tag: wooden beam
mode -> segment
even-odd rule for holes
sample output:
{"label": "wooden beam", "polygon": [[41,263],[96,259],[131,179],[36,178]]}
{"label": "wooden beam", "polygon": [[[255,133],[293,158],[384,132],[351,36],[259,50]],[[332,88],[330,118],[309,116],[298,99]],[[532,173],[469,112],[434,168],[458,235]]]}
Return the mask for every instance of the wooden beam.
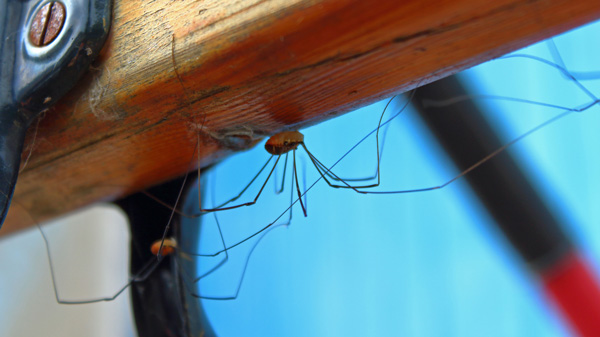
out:
{"label": "wooden beam", "polygon": [[262,137],[287,129],[297,129],[320,122],[394,94],[403,92],[591,21],[600,17],[600,1],[536,0],[408,0],[400,1],[328,0],[140,1],[116,1],[111,34],[99,59],[78,86],[45,115],[31,133],[23,157],[27,164],[20,176],[10,214],[0,233],[5,234],[31,224],[30,215],[39,222],[100,200],[110,200],[173,178],[189,170],[198,133],[202,166],[211,163],[233,152],[253,145]]}

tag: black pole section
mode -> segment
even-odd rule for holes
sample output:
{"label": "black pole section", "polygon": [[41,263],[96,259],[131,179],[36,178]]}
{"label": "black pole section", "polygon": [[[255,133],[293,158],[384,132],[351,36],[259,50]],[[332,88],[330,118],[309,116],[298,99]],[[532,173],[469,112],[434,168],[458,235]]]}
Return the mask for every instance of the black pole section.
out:
{"label": "black pole section", "polygon": [[[492,159],[473,170],[464,177],[495,220],[497,225],[528,264],[539,273],[552,266],[571,251],[571,244],[562,230],[557,220],[531,185],[508,151],[504,151]],[[417,89],[413,101],[421,117],[455,163],[460,171],[465,170],[483,158],[504,145],[499,139],[479,108],[470,99],[438,108],[426,107],[426,100],[440,101],[465,95],[466,91],[456,77],[449,77]]]}
{"label": "black pole section", "polygon": [[[198,299],[193,297],[183,283],[186,276],[182,274],[182,267],[191,275],[195,275],[196,268],[194,259],[180,259],[175,254],[165,256],[145,280],[133,283],[131,287],[132,307],[139,337],[188,336],[215,336]],[[161,238],[172,211],[141,193],[137,193],[115,202],[128,214],[131,231],[131,275],[136,275],[139,271],[150,263],[154,268],[154,263],[158,259],[149,251],[152,243]],[[196,251],[199,234],[199,225],[181,227],[179,216],[175,214],[168,237],[175,237],[178,242],[183,242],[182,238],[186,238],[186,251]],[[147,190],[152,194],[169,204],[174,205],[184,180],[180,178]],[[195,181],[196,177],[192,175],[187,179],[189,185]],[[186,185],[184,192],[188,189]]]}

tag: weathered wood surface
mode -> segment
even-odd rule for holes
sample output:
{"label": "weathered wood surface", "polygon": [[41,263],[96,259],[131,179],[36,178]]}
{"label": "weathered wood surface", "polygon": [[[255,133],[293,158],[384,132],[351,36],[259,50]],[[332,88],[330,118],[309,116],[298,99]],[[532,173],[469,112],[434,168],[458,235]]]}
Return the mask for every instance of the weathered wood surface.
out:
{"label": "weathered wood surface", "polygon": [[[23,157],[30,157],[16,188],[14,205],[0,233],[5,234],[32,224],[28,212],[39,222],[100,200],[110,200],[183,174],[188,169],[200,123],[200,146],[203,166],[249,145],[259,138],[286,129],[296,129],[323,121],[380,99],[451,74],[600,17],[600,0],[577,1],[561,0],[536,1],[514,0],[406,0],[400,1],[328,0],[140,1],[116,1],[111,35],[98,61],[77,87],[40,120],[36,136],[31,132]],[[175,67],[181,75],[182,85],[177,79]],[[172,46],[176,63],[172,61]]]}

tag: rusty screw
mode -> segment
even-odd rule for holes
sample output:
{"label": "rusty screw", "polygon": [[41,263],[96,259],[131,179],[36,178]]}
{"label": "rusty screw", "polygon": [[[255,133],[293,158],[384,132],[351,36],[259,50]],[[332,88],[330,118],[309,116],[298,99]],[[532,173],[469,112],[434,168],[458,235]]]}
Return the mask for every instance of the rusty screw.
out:
{"label": "rusty screw", "polygon": [[59,34],[64,24],[66,17],[66,11],[64,5],[59,2],[49,2],[39,9],[32,22],[29,33],[30,42],[34,45],[40,47],[50,44]]}

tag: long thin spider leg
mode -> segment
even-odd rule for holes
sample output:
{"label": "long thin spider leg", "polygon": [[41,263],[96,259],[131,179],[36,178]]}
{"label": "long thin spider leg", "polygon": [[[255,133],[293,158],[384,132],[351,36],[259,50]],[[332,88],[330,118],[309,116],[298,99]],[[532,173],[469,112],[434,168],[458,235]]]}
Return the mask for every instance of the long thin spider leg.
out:
{"label": "long thin spider leg", "polygon": [[[255,237],[266,231],[274,226],[278,226],[291,223],[293,206],[300,200],[296,199],[295,201],[291,202],[290,206],[287,207],[275,220],[254,233],[242,240],[241,240],[234,244],[222,250],[216,252],[212,254],[205,254],[201,256],[206,256],[210,257],[217,256],[221,254],[226,251],[230,250],[241,245],[246,242]],[[278,220],[282,218],[289,210],[290,215],[288,221],[283,224],[276,224]],[[319,177],[316,181],[311,184],[310,187],[301,195],[304,195],[318,183],[323,177]],[[292,183],[293,186],[293,180]]]}
{"label": "long thin spider leg", "polygon": [[[367,177],[359,178],[349,178],[345,177],[338,179],[337,176],[331,175],[329,173],[325,167],[325,171],[326,171],[329,178],[335,181],[340,181],[342,180],[348,182],[360,182],[372,180],[378,177],[379,170],[376,166],[374,173],[371,175]],[[386,140],[390,125],[389,124],[385,126],[384,127],[384,132],[381,143],[381,146],[379,150],[379,154],[380,162],[381,162],[384,151],[385,141]]]}
{"label": "long thin spider leg", "polygon": [[120,288],[116,293],[111,296],[95,298],[96,299],[80,300],[65,300],[60,298],[58,290],[52,256],[49,241],[44,231],[39,224],[35,222],[36,226],[40,233],[44,242],[47,257],[48,261],[53,288],[56,301],[61,304],[73,305],[82,304],[87,304],[111,301],[115,299],[133,283],[145,280],[156,268],[163,259],[150,259],[141,269],[137,274],[129,278],[128,282]]}
{"label": "long thin spider leg", "polygon": [[[321,176],[326,182],[330,186],[334,188],[348,188],[353,190],[358,193],[362,193],[364,192],[357,189],[371,188],[379,186],[381,177],[380,174],[380,164],[381,160],[379,136],[380,129],[385,126],[403,112],[411,101],[414,96],[415,91],[413,91],[408,99],[399,111],[386,121],[383,122],[384,115],[391,103],[397,96],[392,97],[387,103],[379,119],[378,125],[376,129],[372,131],[364,137],[340,158],[335,164],[328,168],[323,164],[309,151],[304,143],[301,144],[309,156],[315,167]],[[375,132],[376,134],[376,144],[377,166],[376,172],[377,182],[372,184],[357,186],[350,185],[346,180],[339,177],[331,171],[333,167],[368,137]],[[329,177],[333,180],[343,183],[345,185],[338,185],[331,183],[327,177]]]}
{"label": "long thin spider leg", "polygon": [[[600,78],[600,71],[596,70],[597,71],[574,71],[568,68],[564,62],[562,57],[553,39],[547,39],[546,42],[548,48],[556,64],[563,68],[575,78],[580,81],[591,80],[596,80]],[[563,75],[564,78],[570,78],[567,76]]]}
{"label": "long thin spider leg", "polygon": [[[290,224],[292,219],[293,211],[293,207],[291,207],[294,203],[295,205],[294,198],[294,182],[292,178],[290,189],[290,205],[292,205],[288,208],[289,210],[289,216],[288,221],[284,224],[286,224],[286,226]],[[283,212],[282,216],[284,214]],[[278,220],[277,218],[276,222]]]}
{"label": "long thin spider leg", "polygon": [[240,292],[250,260],[255,250],[259,243],[263,240],[265,236],[273,230],[280,227],[289,225],[287,222],[282,224],[278,224],[271,227],[267,230],[258,238],[249,252],[246,259],[243,269],[241,273],[240,280],[234,294],[230,296],[207,296],[196,293],[191,292],[191,295],[197,298],[209,300],[235,300],[238,296]]}
{"label": "long thin spider leg", "polygon": [[497,149],[449,180],[439,185],[430,187],[415,189],[392,191],[360,191],[361,193],[368,194],[399,194],[421,192],[435,190],[443,188],[462,177],[505,150],[509,147],[526,137],[550,124],[551,124],[573,113],[573,111],[566,111],[536,126]]}
{"label": "long thin spider leg", "polygon": [[[206,212],[210,212],[228,210],[237,208],[245,206],[250,206],[256,203],[261,194],[273,173],[282,155],[278,155],[276,160],[272,168],[256,196],[253,200],[253,201],[232,206],[225,207],[221,207],[223,204],[221,204],[218,208],[212,209],[206,209],[202,211]],[[229,201],[224,204],[226,204],[230,202],[231,201]],[[252,181],[254,181],[255,177]],[[271,158],[273,157],[272,155]]]}
{"label": "long thin spider leg", "polygon": [[[198,276],[192,276],[190,272],[184,267],[175,260],[178,269],[184,274],[183,281],[184,286],[188,290],[190,294],[194,293],[189,285],[187,280],[194,280],[191,282],[196,283],[200,280],[210,275],[217,270],[222,266],[229,260],[229,256],[228,252],[225,252],[225,257],[210,269]],[[217,227],[222,244],[223,248],[226,248],[226,244],[224,238],[221,226],[215,211],[213,214]],[[203,254],[188,252],[179,247],[177,254],[179,259],[183,254],[190,256],[203,256]],[[214,189],[215,185],[216,184],[212,183],[213,189],[211,195],[213,206],[215,203],[215,193]],[[198,178],[198,182],[200,181]]]}
{"label": "long thin spider leg", "polygon": [[[275,225],[271,227],[260,236],[248,254],[236,290],[234,295],[221,297],[215,296],[206,296],[191,291],[190,286],[184,279],[184,284],[192,296],[202,299],[217,300],[232,300],[238,297],[250,259],[255,249],[263,238],[271,231],[276,228],[290,225],[292,217],[292,208],[288,208],[290,215],[287,222]],[[194,280],[195,283],[212,273],[224,263],[224,260],[207,272],[201,275]],[[213,213],[221,235],[221,239],[224,247],[224,251],[227,255],[227,250],[216,213]],[[292,180],[292,187],[290,197],[290,203],[293,203],[293,188],[294,184]],[[190,255],[203,256],[206,256],[202,254],[192,254]],[[185,271],[188,276],[190,275]]]}
{"label": "long thin spider leg", "polygon": [[[306,185],[307,187],[306,180],[306,163],[305,161],[301,162],[303,163],[303,186],[305,192],[306,190]],[[306,193],[302,193],[302,194],[304,197],[304,206],[306,210],[307,212],[308,210],[307,196]],[[294,201],[293,200],[293,195],[292,197],[290,202]]]}
{"label": "long thin spider leg", "polygon": [[[326,175],[330,179],[334,181],[343,182],[347,186],[337,186],[340,188],[350,188],[348,182],[359,182],[372,180],[378,177],[378,182],[370,185],[358,186],[354,186],[354,188],[366,188],[375,187],[379,185],[380,164],[387,135],[389,129],[389,125],[387,122],[382,125],[383,116],[384,116],[392,101],[398,97],[397,95],[389,99],[384,108],[379,120],[376,136],[376,147],[377,163],[375,171],[372,176],[361,178],[342,178],[330,172],[326,166],[319,162],[319,167],[321,168],[320,173]],[[381,127],[385,127],[385,129],[380,148],[379,144],[379,131]],[[393,118],[394,118],[403,112],[410,100],[408,100],[398,113]]]}
{"label": "long thin spider leg", "polygon": [[[286,211],[289,210],[289,216],[287,222],[280,224],[277,225],[285,225],[287,226],[291,224],[292,217],[293,213],[293,207],[291,207],[294,203],[295,205],[294,198],[294,181],[295,180],[291,179],[290,194],[290,207],[287,208]],[[286,213],[284,212],[277,218],[275,222],[284,214]]]}
{"label": "long thin spider leg", "polygon": [[[255,249],[258,245],[261,240],[271,231],[276,228],[286,226],[284,227],[288,227],[291,223],[292,219],[293,207],[290,206],[286,211],[286,213],[289,209],[289,217],[287,221],[283,223],[272,225],[274,226],[269,225],[267,230],[260,236],[248,254],[235,294],[233,296],[221,297],[216,297],[202,296],[197,294],[195,296],[203,299],[218,300],[232,300],[237,298],[239,294],[251,256]],[[294,203],[294,183],[292,179],[290,194],[290,204],[293,205]],[[285,212],[280,215],[276,221],[282,216]],[[304,194],[306,198],[306,193],[304,193]],[[228,249],[224,250],[227,251]]]}
{"label": "long thin spider leg", "polygon": [[[547,60],[537,56],[524,54],[513,54],[500,57],[504,59],[513,58],[521,58],[530,59],[544,64],[556,69],[565,77],[574,83],[580,90],[591,98],[597,103],[600,102],[598,98],[580,82],[575,77],[575,76],[564,67],[559,64]],[[559,62],[562,62],[562,58],[560,58],[560,54],[558,54]]]}
{"label": "long thin spider leg", "polygon": [[[311,161],[319,173],[327,183],[330,187],[337,188],[347,188],[352,189],[360,193],[357,189],[377,187],[379,184],[379,182],[367,185],[354,186],[349,184],[345,179],[339,177],[331,171],[311,153],[305,148],[308,154]],[[345,185],[341,185],[333,184],[330,179],[334,181],[340,182]]]}
{"label": "long thin spider leg", "polygon": [[[172,37],[171,50],[171,54],[173,69],[176,75],[176,77],[182,89],[187,102],[191,101],[190,97],[184,84],[176,65],[175,52],[175,36],[173,33]],[[196,135],[196,142],[195,149],[197,161],[197,171],[198,175],[197,178],[199,182],[201,177],[200,152],[200,130],[203,128],[206,121],[206,114],[204,114],[203,121],[200,128],[198,128]],[[151,195],[148,192],[144,191],[142,192],[165,207],[171,208],[171,207],[157,198]],[[201,209],[201,189],[198,189],[198,197],[199,209]],[[198,125],[196,119],[197,115],[194,115],[195,124]],[[182,212],[176,211],[180,215],[185,216]],[[172,208],[173,210],[176,208]]]}
{"label": "long thin spider leg", "polygon": [[462,95],[443,100],[437,100],[425,99],[421,102],[425,108],[433,107],[434,108],[439,108],[469,100],[483,99],[500,100],[509,101],[533,105],[568,111],[579,112],[585,111],[592,105],[593,105],[599,102],[594,100],[592,104],[573,108],[542,102],[524,99],[516,98],[505,96],[481,94],[470,94],[468,95]]}
{"label": "long thin spider leg", "polygon": [[[197,162],[197,181],[199,182],[201,179],[201,162],[200,157],[201,159],[200,150],[200,129],[196,134],[196,146],[197,154],[196,152]],[[198,208],[201,209],[202,201],[201,189],[199,187],[198,189]],[[206,115],[204,115],[204,117],[201,128],[202,127],[203,127],[206,120]]]}
{"label": "long thin spider leg", "polygon": [[[217,207],[213,208],[213,210],[218,209],[240,198],[261,174],[270,162],[273,157],[272,155],[258,172],[251,180],[248,185],[247,185],[241,190],[239,194],[232,198],[218,205]],[[266,183],[271,175],[278,162],[280,158],[278,157],[274,165],[265,182]],[[247,203],[236,206],[239,207],[249,204]],[[212,210],[205,209],[204,212],[208,212]],[[258,199],[258,195],[254,200],[254,203]],[[222,210],[228,209],[232,209],[230,208],[226,208]],[[262,193],[262,187],[261,190]],[[264,189],[264,184],[263,187]],[[260,191],[259,194],[260,196]]]}
{"label": "long thin spider leg", "polygon": [[[396,194],[420,192],[441,189],[464,176],[498,154],[502,152],[515,143],[545,127],[575,112],[579,113],[587,110],[600,102],[598,98],[574,77],[564,68],[557,64],[539,57],[525,54],[512,54],[502,58],[524,58],[533,60],[557,69],[566,77],[575,83],[579,89],[594,100],[579,107],[571,108],[567,108],[555,105],[521,99],[517,99],[488,95],[482,95],[479,97],[488,98],[497,98],[524,103],[537,105],[554,108],[562,109],[563,112],[532,128],[494,151],[455,176],[442,184],[435,186],[417,189],[393,191],[360,191],[366,194]],[[452,103],[463,100],[463,97],[453,99]],[[477,98],[479,95],[475,95]]]}
{"label": "long thin spider leg", "polygon": [[557,64],[537,56],[530,55],[524,54],[509,54],[498,59],[521,58],[530,59],[547,65],[552,67],[556,69],[569,79],[574,82],[577,87],[583,92],[595,101],[598,101],[598,98],[590,91],[584,86],[570,73],[564,68]]}
{"label": "long thin spider leg", "polygon": [[294,175],[293,179],[294,179],[299,200],[305,217],[307,216],[307,211],[302,201],[302,197],[299,186],[296,165],[296,150],[293,150],[293,173]]}
{"label": "long thin spider leg", "polygon": [[[225,252],[225,257],[219,263],[209,270],[201,275],[197,276],[192,282],[196,283],[201,279],[211,274],[219,268],[225,263],[229,260],[229,256],[227,252]],[[213,213],[217,226],[222,244],[223,244],[223,248],[226,248],[226,245],[222,231],[219,220],[218,221],[217,213]]]}
{"label": "long thin spider leg", "polygon": [[[208,276],[217,270],[222,266],[229,260],[229,256],[227,251],[225,251],[225,257],[214,266],[212,268],[198,276],[192,276],[190,272],[185,268],[178,265],[178,267],[185,275],[187,279],[191,279],[193,283],[196,283],[202,279]],[[192,256],[206,257],[206,255],[204,254],[188,252],[181,250],[180,249],[179,254],[184,254]],[[220,226],[217,219],[217,224],[223,245],[224,248],[226,248],[226,245],[224,241]],[[216,220],[216,213],[213,213],[215,217]]]}
{"label": "long thin spider leg", "polygon": [[174,206],[169,208],[172,210],[167,223],[163,232],[161,244],[158,250],[157,258],[159,259],[161,258],[164,244],[166,238],[173,220],[175,214],[176,214],[178,205],[186,185],[190,170],[187,170],[177,196]]}
{"label": "long thin spider leg", "polygon": [[[233,245],[211,254],[201,254],[195,255],[201,257],[214,257],[219,255],[246,242],[256,236],[262,233],[269,228],[275,225],[279,226],[283,225],[288,226],[291,224],[293,213],[293,206],[299,201],[294,199],[294,182],[292,178],[291,182],[290,195],[290,205],[271,223],[267,225],[258,231],[249,236]],[[284,216],[286,213],[290,213],[288,219],[285,223],[277,224],[275,223]],[[322,178],[320,178],[312,184],[302,195],[306,195],[306,193]]]}
{"label": "long thin spider leg", "polygon": [[[353,190],[358,193],[365,193],[362,191],[358,190],[358,188],[368,188],[375,187],[379,185],[379,181],[376,183],[370,185],[360,186],[353,186],[349,184],[345,181],[339,177],[323,164],[302,144],[309,157],[309,158],[323,179],[330,187],[337,188],[348,188]],[[324,171],[336,177],[338,182],[339,181],[346,185],[337,185],[332,183],[328,180]]]}
{"label": "long thin spider leg", "polygon": [[[61,299],[59,293],[56,279],[56,275],[52,257],[50,243],[45,232],[36,219],[30,214],[32,213],[25,211],[27,215],[35,225],[40,233],[43,240],[50,271],[51,280],[53,285],[53,289],[56,301],[60,304],[70,305],[87,304],[113,301],[134,283],[145,281],[159,265],[163,258],[160,254],[160,250],[162,250],[162,244],[164,241],[164,236],[162,241],[158,256],[150,258],[142,267],[138,272],[128,278],[128,281],[122,286],[111,296],[101,297],[83,300],[69,300]],[[24,209],[26,208],[16,200],[12,200],[13,204],[17,204]],[[173,215],[171,212],[171,219]]]}
{"label": "long thin spider leg", "polygon": [[[571,73],[567,68],[561,55],[557,47],[552,38],[551,38],[547,40],[546,41],[546,46],[547,46],[550,53],[556,64],[563,68],[568,72]],[[561,74],[564,78],[569,79],[569,77],[564,75],[565,74],[561,72]]]}
{"label": "long thin spider leg", "polygon": [[277,171],[275,171],[274,181],[275,189],[275,193],[278,194],[282,193],[284,189],[284,187],[286,175],[288,160],[288,158],[289,152],[286,152],[285,162],[284,165],[283,172],[283,176],[281,182],[281,186],[278,190],[277,185]]}
{"label": "long thin spider leg", "polygon": [[[319,162],[313,164],[317,165],[321,169],[321,173],[325,175],[333,181],[337,181],[339,182],[343,181],[348,182],[360,182],[367,181],[375,179],[378,175],[378,170],[376,166],[375,171],[371,176],[360,178],[341,178],[331,173],[326,166]],[[383,146],[384,142],[382,142],[382,146],[380,150],[379,149],[380,159],[383,154]],[[389,124],[386,127],[386,135],[389,128]],[[356,188],[360,187],[355,186]]]}
{"label": "long thin spider leg", "polygon": [[[248,184],[241,190],[239,194],[221,204],[214,208],[208,209],[200,209],[200,212],[196,214],[191,214],[180,211],[172,207],[172,206],[146,191],[142,191],[142,193],[163,206],[175,211],[175,213],[188,218],[196,218],[205,214],[209,212],[220,211],[232,209],[244,206],[248,206],[254,204],[258,198],[264,187],[264,184],[254,201],[233,206],[227,207],[222,207],[239,199],[247,190],[261,174],[270,162],[274,156],[270,156],[266,162]],[[269,174],[268,180],[277,164],[279,157],[278,157],[276,162],[273,167],[273,168]]]}

